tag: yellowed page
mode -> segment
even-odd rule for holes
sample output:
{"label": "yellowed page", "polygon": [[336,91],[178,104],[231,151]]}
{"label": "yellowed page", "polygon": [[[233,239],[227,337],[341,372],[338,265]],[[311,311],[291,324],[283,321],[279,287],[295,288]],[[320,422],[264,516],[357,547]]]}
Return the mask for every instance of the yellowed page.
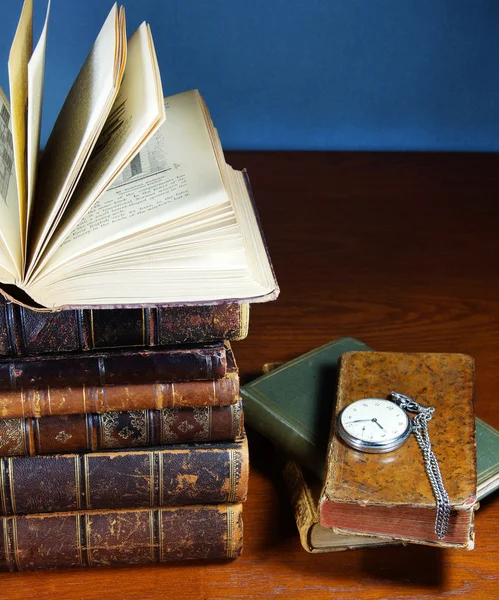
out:
{"label": "yellowed page", "polygon": [[5,283],[16,283],[15,267],[12,262],[11,259],[5,250],[0,246],[0,282]]}
{"label": "yellowed page", "polygon": [[48,269],[69,260],[93,248],[106,245],[148,229],[222,203],[228,200],[208,132],[197,89],[167,98],[165,102],[166,121],[154,136],[94,204],[55,252],[47,264]]}
{"label": "yellowed page", "polygon": [[15,272],[19,278],[22,263],[19,210],[16,180],[14,150],[11,123],[10,105],[2,89],[0,87],[0,246],[9,257],[9,263],[14,266]]}
{"label": "yellowed page", "polygon": [[27,191],[26,222],[25,227],[27,238],[35,187],[37,162],[39,147],[41,121],[44,75],[47,31],[50,8],[50,0],[49,1],[47,7],[45,22],[41,35],[28,64],[28,93],[27,126]]}
{"label": "yellowed page", "polygon": [[145,143],[150,139],[165,119],[164,100],[155,51],[147,24],[143,23],[128,42],[127,63],[118,95],[88,163],[56,230],[52,235],[46,252],[34,273],[34,277],[43,270],[43,266],[69,232],[78,222],[98,197]]}
{"label": "yellowed page", "polygon": [[116,3],[111,10],[82,68],[69,93],[53,128],[40,162],[32,220],[32,240],[29,245],[29,260],[28,275],[32,268],[34,261],[45,244],[47,234],[60,209],[64,204],[67,196],[73,189],[95,143],[116,96],[124,61],[126,57],[126,50],[120,46],[124,36],[120,28],[120,17]]}
{"label": "yellowed page", "polygon": [[23,253],[25,236],[27,183],[26,170],[26,109],[28,98],[28,64],[32,51],[32,30],[33,4],[32,0],[25,0],[18,25],[9,55],[8,66],[12,119],[12,130],[19,209],[19,223],[18,228],[20,232],[21,248]]}

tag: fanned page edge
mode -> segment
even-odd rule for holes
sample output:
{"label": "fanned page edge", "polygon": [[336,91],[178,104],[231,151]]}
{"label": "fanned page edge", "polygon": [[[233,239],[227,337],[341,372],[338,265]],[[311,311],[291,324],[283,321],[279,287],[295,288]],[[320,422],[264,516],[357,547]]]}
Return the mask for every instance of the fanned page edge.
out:
{"label": "fanned page edge", "polygon": [[149,308],[157,306],[192,306],[217,305],[231,303],[243,304],[262,303],[275,300],[278,296],[280,292],[275,273],[262,229],[261,222],[252,191],[248,175],[246,169],[241,171],[245,182],[252,207],[258,226],[275,286],[273,290],[267,294],[261,296],[237,298],[227,298],[215,300],[190,301],[168,302],[160,303],[156,302],[152,303],[138,303],[86,304],[75,304],[61,305],[54,308],[45,307],[37,303],[34,299],[29,296],[29,292],[15,286],[10,285],[0,284],[0,292],[7,299],[26,308],[40,312],[52,312],[62,310],[87,309],[141,308]]}

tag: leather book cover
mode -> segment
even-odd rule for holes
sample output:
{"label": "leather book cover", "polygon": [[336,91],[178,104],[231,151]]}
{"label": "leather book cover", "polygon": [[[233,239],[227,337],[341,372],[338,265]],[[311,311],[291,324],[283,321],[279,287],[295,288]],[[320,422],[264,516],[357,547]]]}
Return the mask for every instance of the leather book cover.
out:
{"label": "leather book cover", "polygon": [[227,406],[185,407],[168,408],[161,410],[143,410],[114,412],[99,414],[84,414],[51,416],[38,418],[0,419],[0,456],[30,456],[38,454],[88,452],[110,449],[131,448],[180,443],[237,440],[243,435],[243,416],[242,401]]}
{"label": "leather book cover", "polygon": [[[376,536],[431,545],[467,548],[473,548],[473,518],[476,505],[477,483],[475,437],[474,396],[474,363],[471,357],[460,354],[361,352],[349,352],[341,357],[336,407],[327,457],[327,471],[320,501],[320,523],[336,532]],[[408,395],[421,405],[435,407],[434,417],[429,423],[429,433],[433,450],[438,460],[444,484],[449,496],[451,510],[449,528],[444,540],[439,540],[435,532],[436,502],[427,476],[422,452],[413,434],[397,449],[384,454],[370,454],[350,448],[336,436],[336,418],[340,411],[350,403],[365,398],[388,399],[392,390]]]}
{"label": "leather book cover", "polygon": [[209,305],[162,306],[145,308],[85,309],[38,312],[8,301],[0,293],[0,356],[16,356],[96,350],[124,347],[152,347],[178,344],[199,343],[221,340],[239,340],[247,337],[249,322],[249,304],[221,303]]}
{"label": "leather book cover", "polygon": [[0,459],[0,508],[3,515],[15,515],[72,511],[173,506],[243,502],[248,490],[249,460],[247,440],[243,438],[240,442],[210,443],[191,445],[182,444],[160,449],[155,449],[6,458]]}
{"label": "leather book cover", "polygon": [[206,560],[235,559],[241,554],[243,541],[242,504],[220,504],[152,509],[65,512],[52,514],[5,517],[0,519],[0,571],[14,571],[123,564],[148,564],[191,559]]}
{"label": "leather book cover", "polygon": [[62,388],[66,387],[146,384],[161,381],[187,381],[216,379],[225,376],[227,368],[227,354],[232,350],[222,342],[208,344],[188,346],[180,346],[149,350],[127,350],[64,354],[17,358],[0,359],[0,394],[4,392],[18,392],[24,389]]}
{"label": "leather book cover", "polygon": [[269,372],[241,387],[241,395],[244,400],[245,422],[269,439],[290,458],[305,466],[322,479],[336,386],[338,361],[343,353],[354,350],[371,350],[361,341],[351,338],[341,338],[330,342],[277,367]]}
{"label": "leather book cover", "polygon": [[227,348],[226,354],[227,364],[225,376],[216,379],[193,381],[155,381],[147,383],[118,384],[110,385],[99,383],[95,385],[74,385],[59,387],[46,386],[43,388],[29,387],[18,390],[0,391],[0,419],[39,418],[45,416],[95,413],[99,414],[120,411],[131,411],[151,409],[160,410],[167,408],[186,406],[224,406],[234,404],[239,400],[239,375],[232,351]]}
{"label": "leather book cover", "polygon": [[318,505],[322,484],[317,478],[303,469],[295,461],[288,461],[285,465],[283,471],[283,477],[290,499],[302,546],[308,553],[324,553],[370,547],[376,547],[395,544],[396,542],[366,536],[342,534],[336,533],[332,530],[322,526],[319,521]]}

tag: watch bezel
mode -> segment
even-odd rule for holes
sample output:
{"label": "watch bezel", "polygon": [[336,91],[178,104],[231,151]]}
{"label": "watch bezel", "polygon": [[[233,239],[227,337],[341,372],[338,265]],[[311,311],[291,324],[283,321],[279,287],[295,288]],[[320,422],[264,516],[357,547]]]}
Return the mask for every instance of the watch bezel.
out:
{"label": "watch bezel", "polygon": [[395,403],[392,403],[402,411],[407,421],[407,425],[404,431],[395,438],[386,442],[372,442],[365,440],[361,440],[347,431],[343,425],[341,418],[345,410],[357,402],[362,402],[367,400],[376,401],[391,402],[390,400],[379,398],[363,398],[351,403],[343,408],[339,413],[337,417],[337,432],[340,438],[348,445],[354,449],[368,453],[384,453],[392,451],[396,449],[406,441],[412,432],[412,421],[407,413]]}

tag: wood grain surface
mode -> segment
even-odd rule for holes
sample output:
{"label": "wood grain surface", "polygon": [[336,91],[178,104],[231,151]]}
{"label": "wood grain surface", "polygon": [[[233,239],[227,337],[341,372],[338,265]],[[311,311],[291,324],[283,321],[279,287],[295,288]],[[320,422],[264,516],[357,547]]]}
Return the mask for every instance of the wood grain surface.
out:
{"label": "wood grain surface", "polygon": [[[282,295],[276,302],[252,307],[249,338],[233,345],[243,379],[249,380],[265,362],[287,360],[341,335],[353,336],[382,351],[464,352],[476,359],[477,415],[499,429],[499,155],[459,154],[237,153],[227,153],[231,165],[248,168]],[[162,565],[149,567],[80,569],[0,575],[0,599],[162,599],[285,598],[289,600],[318,599],[499,598],[498,566],[499,496],[486,498],[476,516],[476,549],[470,552],[417,546],[390,547],[311,556],[302,550],[274,458],[273,448],[257,434],[249,432],[252,467],[248,500],[244,509],[245,549],[241,558],[229,563]]]}

